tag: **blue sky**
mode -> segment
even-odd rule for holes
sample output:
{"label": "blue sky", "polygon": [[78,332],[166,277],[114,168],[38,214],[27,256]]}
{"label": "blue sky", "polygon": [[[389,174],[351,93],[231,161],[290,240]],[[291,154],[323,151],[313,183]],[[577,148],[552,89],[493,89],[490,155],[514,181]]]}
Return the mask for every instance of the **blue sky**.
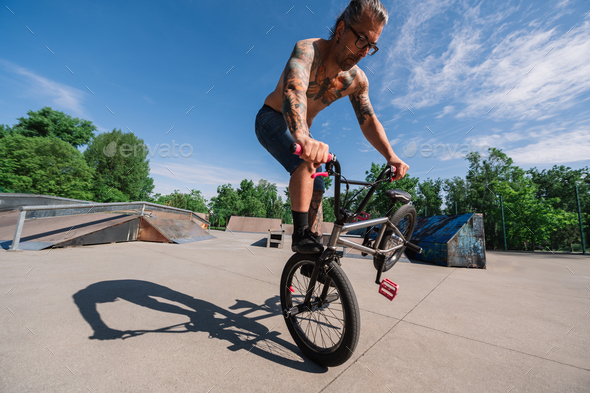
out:
{"label": "blue sky", "polygon": [[[0,123],[12,125],[28,111],[48,106],[94,122],[101,133],[115,128],[133,132],[149,144],[151,173],[158,193],[199,188],[208,199],[216,194],[217,185],[230,183],[236,188],[242,179],[267,179],[282,188],[288,184],[288,174],[259,144],[254,133],[254,119],[266,96],[273,90],[296,40],[314,37],[328,38],[329,30],[347,1],[305,3],[289,1],[165,1],[38,1],[4,0],[0,9]],[[369,79],[371,101],[397,154],[410,165],[409,173],[422,179],[466,175],[465,153],[491,146],[501,148],[521,167],[548,168],[558,163],[578,168],[590,165],[590,3],[581,1],[538,2],[496,1],[475,2],[449,1],[383,1],[391,16],[379,40],[380,52],[359,62]],[[337,155],[348,178],[362,179],[371,162],[381,163],[384,159],[364,140],[348,98],[336,102],[317,116],[310,131]],[[176,144],[175,155],[165,147]]]}

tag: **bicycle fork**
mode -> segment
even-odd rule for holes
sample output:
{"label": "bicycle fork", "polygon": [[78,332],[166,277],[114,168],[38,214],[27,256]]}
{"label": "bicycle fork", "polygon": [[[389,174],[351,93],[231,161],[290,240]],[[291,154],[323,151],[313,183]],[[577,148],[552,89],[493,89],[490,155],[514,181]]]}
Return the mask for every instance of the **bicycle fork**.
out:
{"label": "bicycle fork", "polygon": [[328,293],[332,280],[326,271],[324,275],[324,285],[322,292],[318,298],[312,300],[313,293],[317,282],[321,272],[325,267],[329,263],[336,259],[335,250],[326,249],[318,259],[314,265],[307,291],[303,303],[284,311],[285,319],[303,312],[308,311],[310,312],[327,307],[330,303],[339,300],[338,292],[329,294]]}

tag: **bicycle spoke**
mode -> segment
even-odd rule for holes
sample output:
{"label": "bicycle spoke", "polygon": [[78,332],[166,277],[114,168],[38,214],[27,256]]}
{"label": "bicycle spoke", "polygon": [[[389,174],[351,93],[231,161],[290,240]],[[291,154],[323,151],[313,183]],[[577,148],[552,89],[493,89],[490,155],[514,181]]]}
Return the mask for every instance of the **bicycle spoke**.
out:
{"label": "bicycle spoke", "polygon": [[315,331],[313,331],[313,342],[315,342],[316,341],[317,333],[319,325],[317,323],[316,316],[313,312],[312,315],[312,316],[314,320],[315,324]]}
{"label": "bicycle spoke", "polygon": [[[332,345],[333,345],[337,344],[332,340],[330,336],[328,336],[328,337],[332,343]],[[328,322],[327,319],[323,313],[322,315],[327,322]]]}
{"label": "bicycle spoke", "polygon": [[[318,327],[320,334],[320,335],[322,342],[322,347],[324,347],[325,348],[326,346],[324,338],[323,329],[321,329],[321,327],[319,323],[319,320],[318,323]],[[319,318],[319,315],[318,316]]]}
{"label": "bicycle spoke", "polygon": [[341,319],[336,316],[332,310],[328,308],[328,310],[332,313],[333,317],[334,318],[339,321],[344,325],[344,319]]}
{"label": "bicycle spoke", "polygon": [[[303,294],[304,296],[307,286],[303,286],[300,281],[299,278],[299,277],[294,275],[294,279],[297,281],[296,288],[302,296]],[[293,286],[293,283],[291,283],[291,286]],[[305,289],[302,289],[303,288]]]}

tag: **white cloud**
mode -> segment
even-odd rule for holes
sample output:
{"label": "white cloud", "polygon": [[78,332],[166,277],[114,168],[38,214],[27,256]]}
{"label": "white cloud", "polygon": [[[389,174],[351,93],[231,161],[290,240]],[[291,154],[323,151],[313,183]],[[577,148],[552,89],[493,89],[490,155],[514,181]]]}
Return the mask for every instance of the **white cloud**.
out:
{"label": "white cloud", "polygon": [[440,114],[435,117],[437,118],[441,118],[450,113],[454,112],[455,108],[453,105],[449,105],[445,106]]}
{"label": "white cloud", "polygon": [[531,165],[562,164],[580,161],[586,161],[590,160],[590,127],[581,127],[570,131],[566,131],[556,135],[554,131],[545,130],[536,134],[535,142],[523,147],[515,148],[504,152],[512,158],[517,165],[527,164]]}
{"label": "white cloud", "polygon": [[84,117],[88,117],[85,113],[82,104],[83,98],[86,93],[78,89],[47,79],[13,63],[4,60],[0,60],[0,66],[18,78],[20,82],[25,84],[25,94],[35,98],[46,97],[51,100],[54,109],[66,110],[75,116]]}
{"label": "white cloud", "polygon": [[507,155],[513,159],[516,165],[546,165],[565,164],[573,162],[590,161],[590,120],[587,115],[582,115],[566,121],[557,121],[516,131],[503,131],[495,128],[490,134],[467,139],[462,142],[478,148],[472,149],[487,152],[487,147],[494,147],[502,149]]}
{"label": "white cloud", "polygon": [[496,109],[490,115],[495,118],[523,119],[545,119],[555,116],[560,111],[571,107],[579,102],[583,94],[590,90],[590,23],[585,21],[579,29],[574,29],[566,36],[557,30],[528,32],[520,31],[512,34],[497,46],[487,60],[474,70],[482,77],[479,91],[470,91],[466,100],[467,106],[458,116],[479,116],[485,114],[493,105]]}
{"label": "white cloud", "polygon": [[[407,85],[406,91],[396,95],[391,101],[397,108],[423,108],[451,101],[437,117],[442,117],[454,109],[458,117],[483,117],[493,107],[487,118],[526,120],[552,117],[587,98],[590,86],[590,22],[587,18],[578,22],[566,35],[567,29],[554,23],[556,17],[570,12],[562,9],[568,2],[563,2],[556,8],[535,20],[531,27],[522,23],[516,28],[505,19],[517,11],[519,7],[499,6],[497,12],[482,13],[480,6],[471,7],[446,1],[425,1],[414,6],[401,29],[400,35],[388,58],[391,79]],[[457,12],[452,29],[442,24],[450,12]],[[398,75],[405,71],[408,75],[402,79]]]}
{"label": "white cloud", "polygon": [[[235,188],[239,187],[240,182],[245,179],[250,179],[256,182],[262,178],[261,173],[244,171],[234,168],[229,168],[204,164],[192,159],[184,159],[180,162],[171,160],[165,163],[152,161],[150,163],[151,168],[150,173],[162,176],[187,185],[190,188],[198,188],[203,185],[212,185],[231,184]],[[267,179],[271,182],[277,184],[277,187],[286,187],[289,183],[275,181]],[[284,179],[288,179],[287,173]]]}
{"label": "white cloud", "polygon": [[376,151],[372,145],[370,143],[366,142],[361,142],[360,145],[363,147],[359,148],[360,153],[364,153]]}

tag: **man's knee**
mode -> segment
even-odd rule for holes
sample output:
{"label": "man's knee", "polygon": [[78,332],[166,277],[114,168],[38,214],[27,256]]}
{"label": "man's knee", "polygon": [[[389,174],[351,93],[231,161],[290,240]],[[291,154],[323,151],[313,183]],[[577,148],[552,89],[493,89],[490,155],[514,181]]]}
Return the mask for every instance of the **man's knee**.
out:
{"label": "man's knee", "polygon": [[311,174],[315,173],[315,168],[313,167],[313,163],[305,161],[301,163],[291,175],[292,176],[297,175],[303,173],[307,174]]}

